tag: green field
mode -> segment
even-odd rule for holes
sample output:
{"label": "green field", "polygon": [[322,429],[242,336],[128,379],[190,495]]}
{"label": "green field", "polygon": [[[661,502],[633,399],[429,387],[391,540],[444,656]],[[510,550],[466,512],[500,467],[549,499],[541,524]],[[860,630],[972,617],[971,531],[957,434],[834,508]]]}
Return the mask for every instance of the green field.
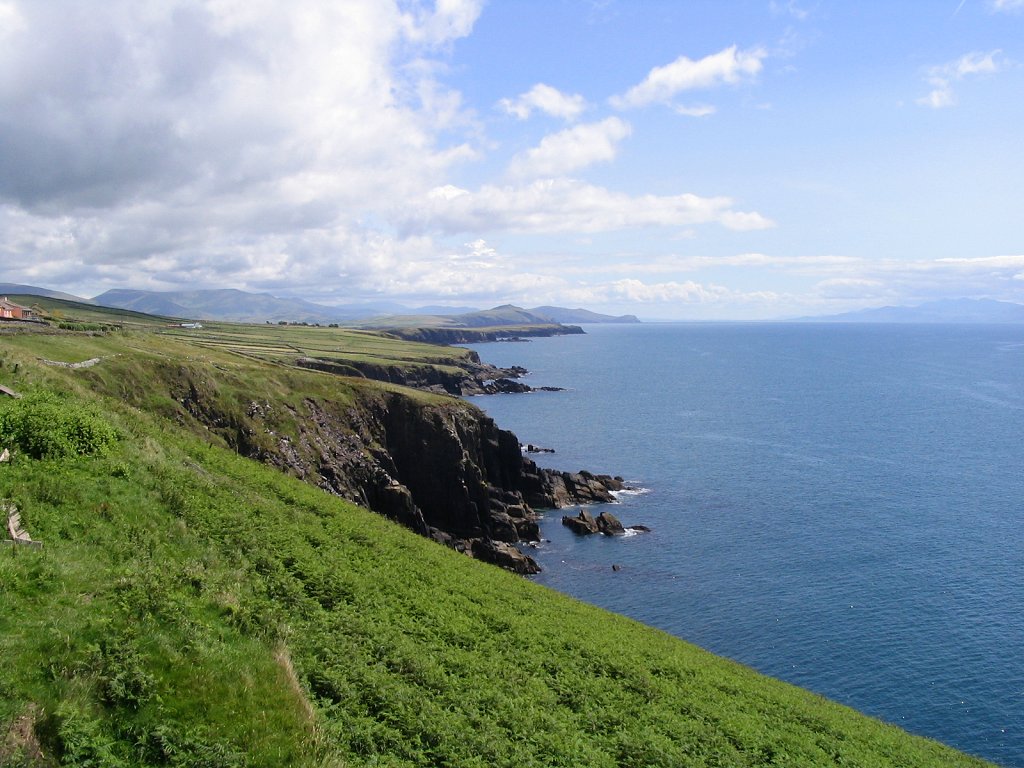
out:
{"label": "green field", "polygon": [[34,296],[11,296],[12,301],[41,309],[53,325],[64,324],[83,331],[119,328],[128,331],[141,331],[182,340],[199,348],[288,365],[303,357],[313,357],[340,363],[356,363],[412,369],[427,366],[436,367],[451,373],[462,371],[471,361],[472,352],[459,347],[445,347],[395,339],[380,331],[302,325],[252,324],[204,322],[201,328],[186,328],[179,319],[157,317],[136,312]]}
{"label": "green field", "polygon": [[[707,653],[669,635],[573,600],[421,538],[393,523],[230,451],[216,435],[185,429],[154,370],[202,369],[224,403],[242,396],[286,402],[314,395],[353,403],[388,385],[301,371],[279,363],[314,350],[428,362],[423,347],[335,329],[215,326],[201,331],[165,330],[155,321],[149,331],[0,335],[0,383],[26,396],[0,399],[0,443],[14,448],[14,461],[0,465],[0,497],[18,505],[25,528],[44,548],[0,548],[0,765],[7,766],[626,766],[980,766],[984,763]],[[96,357],[103,362],[85,370],[48,367],[39,358],[74,362]]]}

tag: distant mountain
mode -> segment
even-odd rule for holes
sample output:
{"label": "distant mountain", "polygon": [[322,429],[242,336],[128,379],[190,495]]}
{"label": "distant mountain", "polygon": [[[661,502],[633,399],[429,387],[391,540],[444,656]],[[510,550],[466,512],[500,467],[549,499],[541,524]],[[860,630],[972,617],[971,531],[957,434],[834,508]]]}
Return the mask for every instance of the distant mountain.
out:
{"label": "distant mountain", "polygon": [[505,325],[529,325],[544,324],[552,322],[525,309],[513,305],[507,304],[487,310],[448,316],[455,324],[465,327],[481,327]]}
{"label": "distant mountain", "polygon": [[986,299],[962,299],[938,300],[911,307],[903,306],[890,306],[826,316],[799,318],[804,322],[865,323],[1024,323],[1024,305],[1016,303]]}
{"label": "distant mountain", "polygon": [[158,292],[115,288],[92,299],[97,303],[106,306],[184,318],[244,322],[281,321],[319,323],[339,322],[377,314],[377,308],[367,308],[361,311],[346,307],[329,307],[300,299],[284,298],[232,289]]}
{"label": "distant mountain", "polygon": [[487,310],[459,307],[429,306],[410,308],[400,304],[386,302],[329,306],[292,298],[284,298],[232,289],[159,292],[127,289],[113,289],[91,299],[99,305],[159,315],[201,320],[218,320],[240,322],[303,322],[324,324],[358,322],[367,327],[432,326],[482,327],[501,325],[530,325],[560,323],[639,322],[634,316],[613,317],[579,309],[545,307],[529,310],[512,305],[505,305]]}
{"label": "distant mountain", "polygon": [[93,298],[92,301],[102,306],[124,309],[158,315],[187,318],[199,316],[193,315],[187,307],[174,301],[166,294],[156,292],[124,289],[113,289]]}
{"label": "distant mountain", "polygon": [[640,323],[639,319],[634,315],[613,316],[597,313],[581,308],[570,309],[550,306],[542,306],[527,310],[532,314],[546,319],[550,322],[582,324],[595,323]]}
{"label": "distant mountain", "polygon": [[44,288],[22,284],[6,283],[0,283],[0,296],[15,295],[33,295],[40,296],[84,303],[91,303],[91,300],[65,293]]}

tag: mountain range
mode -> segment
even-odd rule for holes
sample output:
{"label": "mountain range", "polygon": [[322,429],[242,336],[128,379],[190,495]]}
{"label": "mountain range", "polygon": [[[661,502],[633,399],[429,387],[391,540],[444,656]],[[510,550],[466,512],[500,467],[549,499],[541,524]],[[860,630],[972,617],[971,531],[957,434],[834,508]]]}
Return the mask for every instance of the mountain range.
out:
{"label": "mountain range", "polygon": [[1011,302],[983,299],[960,298],[937,300],[914,306],[888,306],[832,315],[798,318],[802,322],[861,323],[1024,323],[1024,305]]}
{"label": "mountain range", "polygon": [[89,299],[34,286],[0,282],[0,295],[37,295],[165,316],[201,320],[214,320],[238,322],[289,322],[317,324],[342,323],[373,327],[420,325],[435,326],[481,327],[496,325],[528,325],[560,323],[640,322],[634,315],[610,316],[579,308],[573,309],[549,306],[525,309],[509,305],[483,310],[467,307],[426,306],[413,308],[390,302],[328,306],[296,298],[284,298],[232,289],[177,291],[154,291],[127,289],[114,289]]}

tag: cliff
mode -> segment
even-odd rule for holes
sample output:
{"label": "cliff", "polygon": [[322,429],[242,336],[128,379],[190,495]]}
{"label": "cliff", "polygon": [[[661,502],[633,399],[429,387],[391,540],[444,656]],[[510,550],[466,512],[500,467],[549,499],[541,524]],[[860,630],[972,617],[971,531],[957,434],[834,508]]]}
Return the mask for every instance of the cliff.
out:
{"label": "cliff", "polygon": [[[153,365],[147,390],[134,389],[127,397],[142,406],[164,397],[163,413],[199,434],[212,435],[238,453],[270,465],[334,494],[366,507],[453,548],[525,574],[539,571],[535,562],[512,546],[518,542],[538,540],[538,509],[613,501],[612,491],[623,488],[621,479],[587,473],[567,473],[541,468],[522,454],[518,438],[470,404],[452,397],[423,395],[405,389],[326,378],[313,373],[291,373],[284,390],[279,381],[273,395],[235,379],[230,371],[190,362],[166,362]],[[334,384],[335,396],[323,390],[324,382]]]}
{"label": "cliff", "polygon": [[471,352],[468,363],[462,367],[432,364],[390,364],[350,359],[343,360],[320,357],[301,357],[294,362],[298,367],[343,376],[355,376],[428,391],[459,396],[504,393],[523,393],[533,391],[531,387],[515,380],[527,374],[526,369],[516,366],[509,368],[501,368],[481,363],[475,352]]}

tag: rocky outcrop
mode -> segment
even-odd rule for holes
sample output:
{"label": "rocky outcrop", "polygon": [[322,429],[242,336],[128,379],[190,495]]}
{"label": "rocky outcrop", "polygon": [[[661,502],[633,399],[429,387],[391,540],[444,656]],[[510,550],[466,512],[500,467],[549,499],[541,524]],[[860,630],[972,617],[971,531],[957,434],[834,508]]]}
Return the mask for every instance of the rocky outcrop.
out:
{"label": "rocky outcrop", "polygon": [[[299,367],[345,376],[353,376],[397,384],[423,390],[460,396],[533,392],[533,388],[516,380],[528,373],[526,369],[518,366],[499,368],[479,362],[479,358],[473,352],[467,365],[458,371],[450,370],[450,361],[444,361],[448,367],[444,368],[430,364],[388,365],[356,360],[303,357],[294,362]],[[557,387],[541,387],[541,391],[560,391]]]}
{"label": "rocky outcrop", "polygon": [[624,535],[628,529],[637,532],[650,532],[650,528],[643,525],[630,526],[627,530],[615,515],[606,511],[601,513],[595,518],[585,509],[581,509],[576,516],[562,516],[562,524],[578,535],[590,535],[600,533],[609,536]]}
{"label": "rocky outcrop", "polygon": [[625,530],[621,522],[614,515],[609,512],[602,512],[596,519],[599,531],[603,534],[608,536],[619,535],[623,535]]}
{"label": "rocky outcrop", "polygon": [[575,517],[571,516],[562,516],[562,525],[570,528],[573,532],[582,535],[590,535],[598,532],[598,526],[596,521],[592,515],[585,509],[581,509]]}
{"label": "rocky outcrop", "polygon": [[[428,398],[416,393],[346,384],[337,398],[298,393],[298,378],[280,401],[237,401],[237,393],[245,391],[240,382],[220,382],[229,373],[198,364],[157,366],[151,373],[154,380],[162,377],[175,410],[165,414],[185,425],[191,423],[198,434],[219,438],[238,453],[273,466],[388,517],[420,533],[456,549],[524,573],[536,566],[515,557],[506,547],[540,539],[537,509],[613,500],[611,492],[622,487],[621,479],[584,472],[568,473],[541,468],[523,454],[518,439],[472,405],[456,398]],[[145,397],[147,393],[131,392],[129,396]]]}
{"label": "rocky outcrop", "polygon": [[[308,399],[304,404],[306,417],[296,419],[300,429],[300,446],[289,445],[265,458],[291,471],[301,471],[328,491],[349,498],[457,549],[519,572],[537,572],[532,559],[513,553],[515,543],[539,540],[538,509],[613,500],[612,491],[623,487],[620,479],[587,473],[563,473],[541,468],[522,455],[516,435],[498,428],[490,418],[465,402],[423,403],[400,393],[380,394],[343,414],[332,413],[329,404]],[[303,454],[318,456],[312,466],[299,458]]]}
{"label": "rocky outcrop", "polygon": [[605,475],[596,475],[586,471],[574,473],[538,468],[534,462],[524,458],[524,492],[528,500],[533,506],[557,509],[578,504],[610,503],[615,500],[613,492],[622,490],[626,487],[622,478]]}
{"label": "rocky outcrop", "polygon": [[473,556],[517,573],[526,575],[539,573],[541,569],[534,559],[523,553],[513,545],[501,542],[482,540],[475,542],[472,551]]}

